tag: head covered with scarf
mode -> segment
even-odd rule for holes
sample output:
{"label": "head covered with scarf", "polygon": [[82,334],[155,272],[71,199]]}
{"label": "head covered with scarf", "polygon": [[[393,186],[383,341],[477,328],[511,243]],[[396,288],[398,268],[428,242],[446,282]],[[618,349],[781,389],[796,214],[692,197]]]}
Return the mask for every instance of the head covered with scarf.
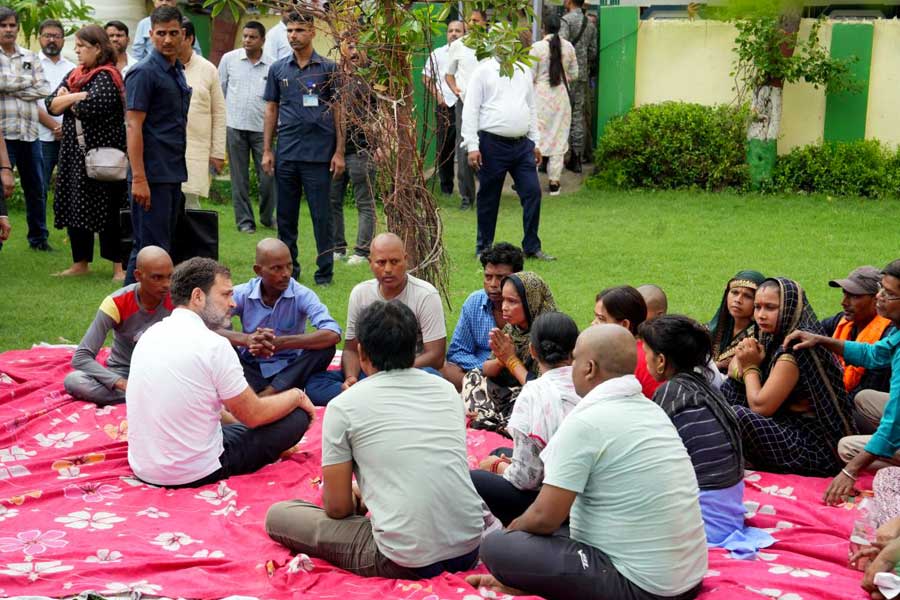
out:
{"label": "head covered with scarf", "polygon": [[758,271],[747,270],[737,272],[728,282],[722,295],[722,300],[719,304],[719,308],[709,323],[709,331],[712,341],[713,358],[720,360],[728,357],[723,355],[727,350],[752,333],[756,326],[751,322],[749,327],[735,336],[734,332],[734,318],[728,310],[728,295],[733,288],[740,287],[751,289],[755,292],[766,277]]}
{"label": "head covered with scarf", "polygon": [[761,332],[759,340],[764,349],[764,358],[760,367],[767,379],[781,354],[790,353],[794,357],[799,371],[798,387],[802,386],[809,391],[812,408],[829,437],[827,441],[834,449],[841,438],[857,433],[852,417],[852,404],[844,388],[842,368],[833,354],[821,346],[797,351],[782,348],[785,337],[797,329],[821,335],[826,334],[808,301],[805,292],[798,283],[790,279],[778,277],[766,279],[759,287],[777,286],[780,298],[778,322],[774,333]]}
{"label": "head covered with scarf", "polygon": [[508,324],[502,329],[511,339],[514,345],[517,358],[523,363],[530,372],[537,374],[538,368],[537,362],[532,359],[529,350],[530,338],[529,334],[531,326],[540,315],[557,310],[553,295],[545,281],[534,272],[523,271],[504,278],[502,282],[502,288],[509,282],[513,285],[521,301],[527,324],[523,327]]}

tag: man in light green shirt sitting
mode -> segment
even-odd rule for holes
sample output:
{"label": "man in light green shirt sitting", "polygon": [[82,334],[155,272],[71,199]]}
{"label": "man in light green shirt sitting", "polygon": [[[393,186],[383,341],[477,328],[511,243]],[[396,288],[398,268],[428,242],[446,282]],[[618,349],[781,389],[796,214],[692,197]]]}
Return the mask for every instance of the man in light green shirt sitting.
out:
{"label": "man in light green shirt sitting", "polygon": [[[698,486],[691,461],[674,426],[660,407],[642,395],[640,382],[633,375],[637,359],[635,343],[630,331],[617,325],[605,324],[591,327],[580,335],[574,351],[573,382],[582,402],[570,413],[541,455],[545,465],[544,484],[535,502],[503,532],[489,534],[481,545],[481,558],[492,574],[468,577],[469,584],[497,589],[504,593],[538,595],[550,600],[559,598],[602,599],[692,599],[698,595],[707,567],[707,545],[698,499]],[[569,527],[562,527],[568,517]]]}

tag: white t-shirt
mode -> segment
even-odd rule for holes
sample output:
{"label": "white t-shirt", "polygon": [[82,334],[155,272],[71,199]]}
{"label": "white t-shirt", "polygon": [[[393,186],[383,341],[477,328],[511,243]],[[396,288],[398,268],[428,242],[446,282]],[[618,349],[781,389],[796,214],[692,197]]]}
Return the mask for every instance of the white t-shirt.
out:
{"label": "white t-shirt", "polygon": [[609,556],[616,569],[630,581],[649,593],[669,597],[688,591],[702,580],[707,570],[707,542],[698,499],[699,490],[692,463],[677,431],[666,413],[655,403],[643,396],[640,383],[632,374],[604,382],[587,394],[565,419],[541,455],[545,468],[544,483],[577,493],[570,512],[570,533],[574,540],[597,548]]}
{"label": "white t-shirt", "polygon": [[465,100],[468,82],[472,73],[479,63],[475,50],[465,45],[465,37],[456,40],[448,46],[447,67],[445,74],[453,74],[458,88],[460,92],[460,96],[464,102]]}
{"label": "white t-shirt", "polygon": [[127,417],[129,425],[128,461],[133,471],[142,481],[162,485],[178,485],[192,482],[207,476],[222,467],[219,458],[223,451],[223,440],[220,416],[224,400],[236,397],[248,387],[237,355],[226,339],[210,330],[196,313],[184,308],[176,308],[171,315],[149,328],[140,338],[134,349],[126,394]]}
{"label": "white t-shirt", "polygon": [[360,381],[330,402],[324,416],[322,439],[322,467],[351,461],[364,502],[371,512],[373,534],[379,550],[392,561],[404,567],[416,568],[464,555],[479,546],[483,525],[482,502],[471,481],[467,456],[464,408],[454,387],[447,381],[418,369],[402,369],[377,373]]}
{"label": "white t-shirt", "polygon": [[[63,78],[67,75],[74,69],[76,65],[60,55],[58,62],[54,62],[42,52],[38,54],[40,58],[45,77],[50,85],[50,92],[54,93],[62,82]],[[39,122],[39,140],[45,142],[52,142],[57,141],[52,132],[52,131]],[[62,123],[63,117],[50,115],[57,123]],[[40,101],[39,106],[41,109],[46,110],[44,103]]]}
{"label": "white t-shirt", "polygon": [[[424,351],[423,344],[447,337],[442,301],[438,292],[430,283],[407,274],[407,283],[400,295],[394,298],[409,307],[415,315],[419,326],[417,338],[417,355]],[[351,292],[348,307],[348,314],[345,340],[352,340],[357,338],[356,327],[361,312],[374,301],[386,301],[380,292],[377,278],[358,283]]]}

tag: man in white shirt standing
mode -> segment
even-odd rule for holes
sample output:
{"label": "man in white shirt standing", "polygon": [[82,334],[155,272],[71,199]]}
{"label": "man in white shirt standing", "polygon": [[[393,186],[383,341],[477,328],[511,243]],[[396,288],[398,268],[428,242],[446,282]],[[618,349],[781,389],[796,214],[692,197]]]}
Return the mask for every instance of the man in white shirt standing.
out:
{"label": "man in white shirt standing", "polygon": [[288,40],[287,31],[287,23],[292,9],[282,11],[281,16],[281,20],[269,29],[269,33],[266,37],[266,44],[263,48],[263,54],[270,57],[274,62],[294,53]]}
{"label": "man in white shirt standing", "polygon": [[[127,417],[130,425],[128,451],[129,464],[137,477],[150,484],[168,487],[197,487],[236,475],[251,473],[274,461],[300,440],[315,414],[315,409],[303,392],[294,388],[260,399],[246,381],[240,361],[228,340],[214,332],[230,324],[231,310],[235,307],[230,270],[211,259],[196,257],[181,263],[174,271],[170,287],[170,295],[175,308],[170,316],[146,330],[135,345],[126,393]],[[219,421],[224,408],[240,422],[222,426]]]}
{"label": "man in white shirt standing", "polygon": [[449,46],[466,32],[463,21],[451,21],[447,26],[447,44],[434,50],[429,57],[422,72],[425,85],[435,100],[435,106],[437,142],[437,163],[442,193],[448,195],[453,193],[454,164],[456,153],[456,126],[455,107],[457,96],[449,86],[445,77],[449,60]]}
{"label": "man in white shirt standing", "polygon": [[[40,59],[44,74],[49,84],[50,89],[53,94],[64,78],[76,65],[61,55],[65,40],[65,33],[62,23],[55,19],[47,19],[39,25],[39,40],[41,48]],[[62,116],[56,117],[49,115],[42,102],[38,102],[39,118],[39,136],[43,160],[42,180],[43,184],[43,199],[45,206],[53,171],[57,165],[62,135]]]}
{"label": "man in white shirt standing", "polygon": [[517,63],[511,77],[501,75],[499,62],[493,57],[483,61],[472,73],[468,84],[462,122],[462,135],[468,154],[468,164],[479,176],[479,189],[477,195],[477,231],[476,255],[493,246],[501,193],[507,173],[512,176],[523,210],[523,236],[522,246],[526,257],[549,261],[556,259],[543,252],[538,234],[541,203],[541,190],[537,174],[537,165],[542,160],[538,145],[540,141],[531,72],[528,67]]}
{"label": "man in white shirt standing", "polygon": [[[474,206],[476,190],[474,173],[468,163],[467,152],[462,143],[462,125],[463,111],[468,81],[473,71],[479,64],[474,50],[465,45],[465,35],[448,45],[448,51],[445,81],[453,94],[458,98],[455,104],[456,129],[457,175],[458,188],[461,198],[461,209],[465,210]],[[475,27],[487,27],[486,15],[482,10],[474,9],[470,14],[466,27],[466,31],[470,31]]]}
{"label": "man in white shirt standing", "polygon": [[257,176],[259,189],[259,219],[262,226],[270,228],[274,226],[275,199],[274,194],[274,178],[263,171],[261,167],[263,144],[265,102],[263,98],[269,67],[274,60],[262,50],[267,37],[265,27],[257,21],[249,21],[244,26],[242,34],[242,47],[224,54],[219,64],[219,76],[226,102],[226,135],[232,187],[232,198],[236,224],[239,231],[245,233],[255,233],[256,226],[252,204],[249,194],[249,163],[251,152]]}
{"label": "man in white shirt standing", "polygon": [[138,61],[126,51],[130,40],[129,35],[129,29],[127,25],[121,21],[117,20],[113,20],[106,23],[104,27],[111,44],[116,51],[116,66],[124,77],[130,67]]}

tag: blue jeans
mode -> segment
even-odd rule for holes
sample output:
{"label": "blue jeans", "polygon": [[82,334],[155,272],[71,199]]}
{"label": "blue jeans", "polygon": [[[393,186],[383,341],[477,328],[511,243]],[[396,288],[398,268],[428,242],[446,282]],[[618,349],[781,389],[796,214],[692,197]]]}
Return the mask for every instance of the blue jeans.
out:
{"label": "blue jeans", "polygon": [[533,254],[541,250],[541,243],[538,233],[540,217],[541,194],[534,154],[535,144],[528,138],[511,139],[504,138],[483,131],[479,133],[479,147],[482,157],[482,168],[478,171],[479,185],[477,196],[477,232],[476,252],[480,253],[493,245],[500,200],[505,178],[508,172],[513,178],[523,211],[523,237],[522,246],[526,255]]}
{"label": "blue jeans", "polygon": [[[342,370],[319,372],[309,378],[306,385],[305,392],[315,406],[325,406],[342,392],[341,388],[345,378],[344,374]],[[423,367],[422,370],[443,379],[443,377],[440,372],[431,367]],[[367,376],[361,370],[357,381],[361,381]]]}
{"label": "blue jeans", "polygon": [[43,181],[43,158],[41,145],[40,141],[28,142],[16,140],[5,140],[11,165],[18,170],[19,176],[25,199],[26,217],[28,229],[27,238],[30,246],[34,247],[47,241],[49,234],[46,225],[46,208]]}
{"label": "blue jeans", "polygon": [[[137,254],[143,247],[152,245],[159,246],[171,254],[173,238],[178,216],[184,209],[184,200],[181,190],[181,183],[154,184],[150,183],[151,208],[146,210],[131,199],[131,216],[133,231],[133,243],[132,250],[128,263],[126,277],[124,285],[135,283],[134,272],[136,265]],[[132,182],[128,181],[129,189]]]}
{"label": "blue jeans", "polygon": [[42,178],[43,186],[43,196],[45,207],[46,205],[47,197],[50,190],[51,177],[54,169],[58,163],[61,142],[57,141],[48,142],[42,141],[40,142],[43,160]]}
{"label": "blue jeans", "polygon": [[318,163],[279,159],[276,160],[277,226],[279,239],[289,247],[293,264],[293,277],[299,281],[301,271],[298,256],[298,225],[301,195],[305,192],[310,212],[317,251],[315,281],[319,284],[330,283],[333,277],[333,261],[332,220],[329,196],[331,182],[330,163]]}

